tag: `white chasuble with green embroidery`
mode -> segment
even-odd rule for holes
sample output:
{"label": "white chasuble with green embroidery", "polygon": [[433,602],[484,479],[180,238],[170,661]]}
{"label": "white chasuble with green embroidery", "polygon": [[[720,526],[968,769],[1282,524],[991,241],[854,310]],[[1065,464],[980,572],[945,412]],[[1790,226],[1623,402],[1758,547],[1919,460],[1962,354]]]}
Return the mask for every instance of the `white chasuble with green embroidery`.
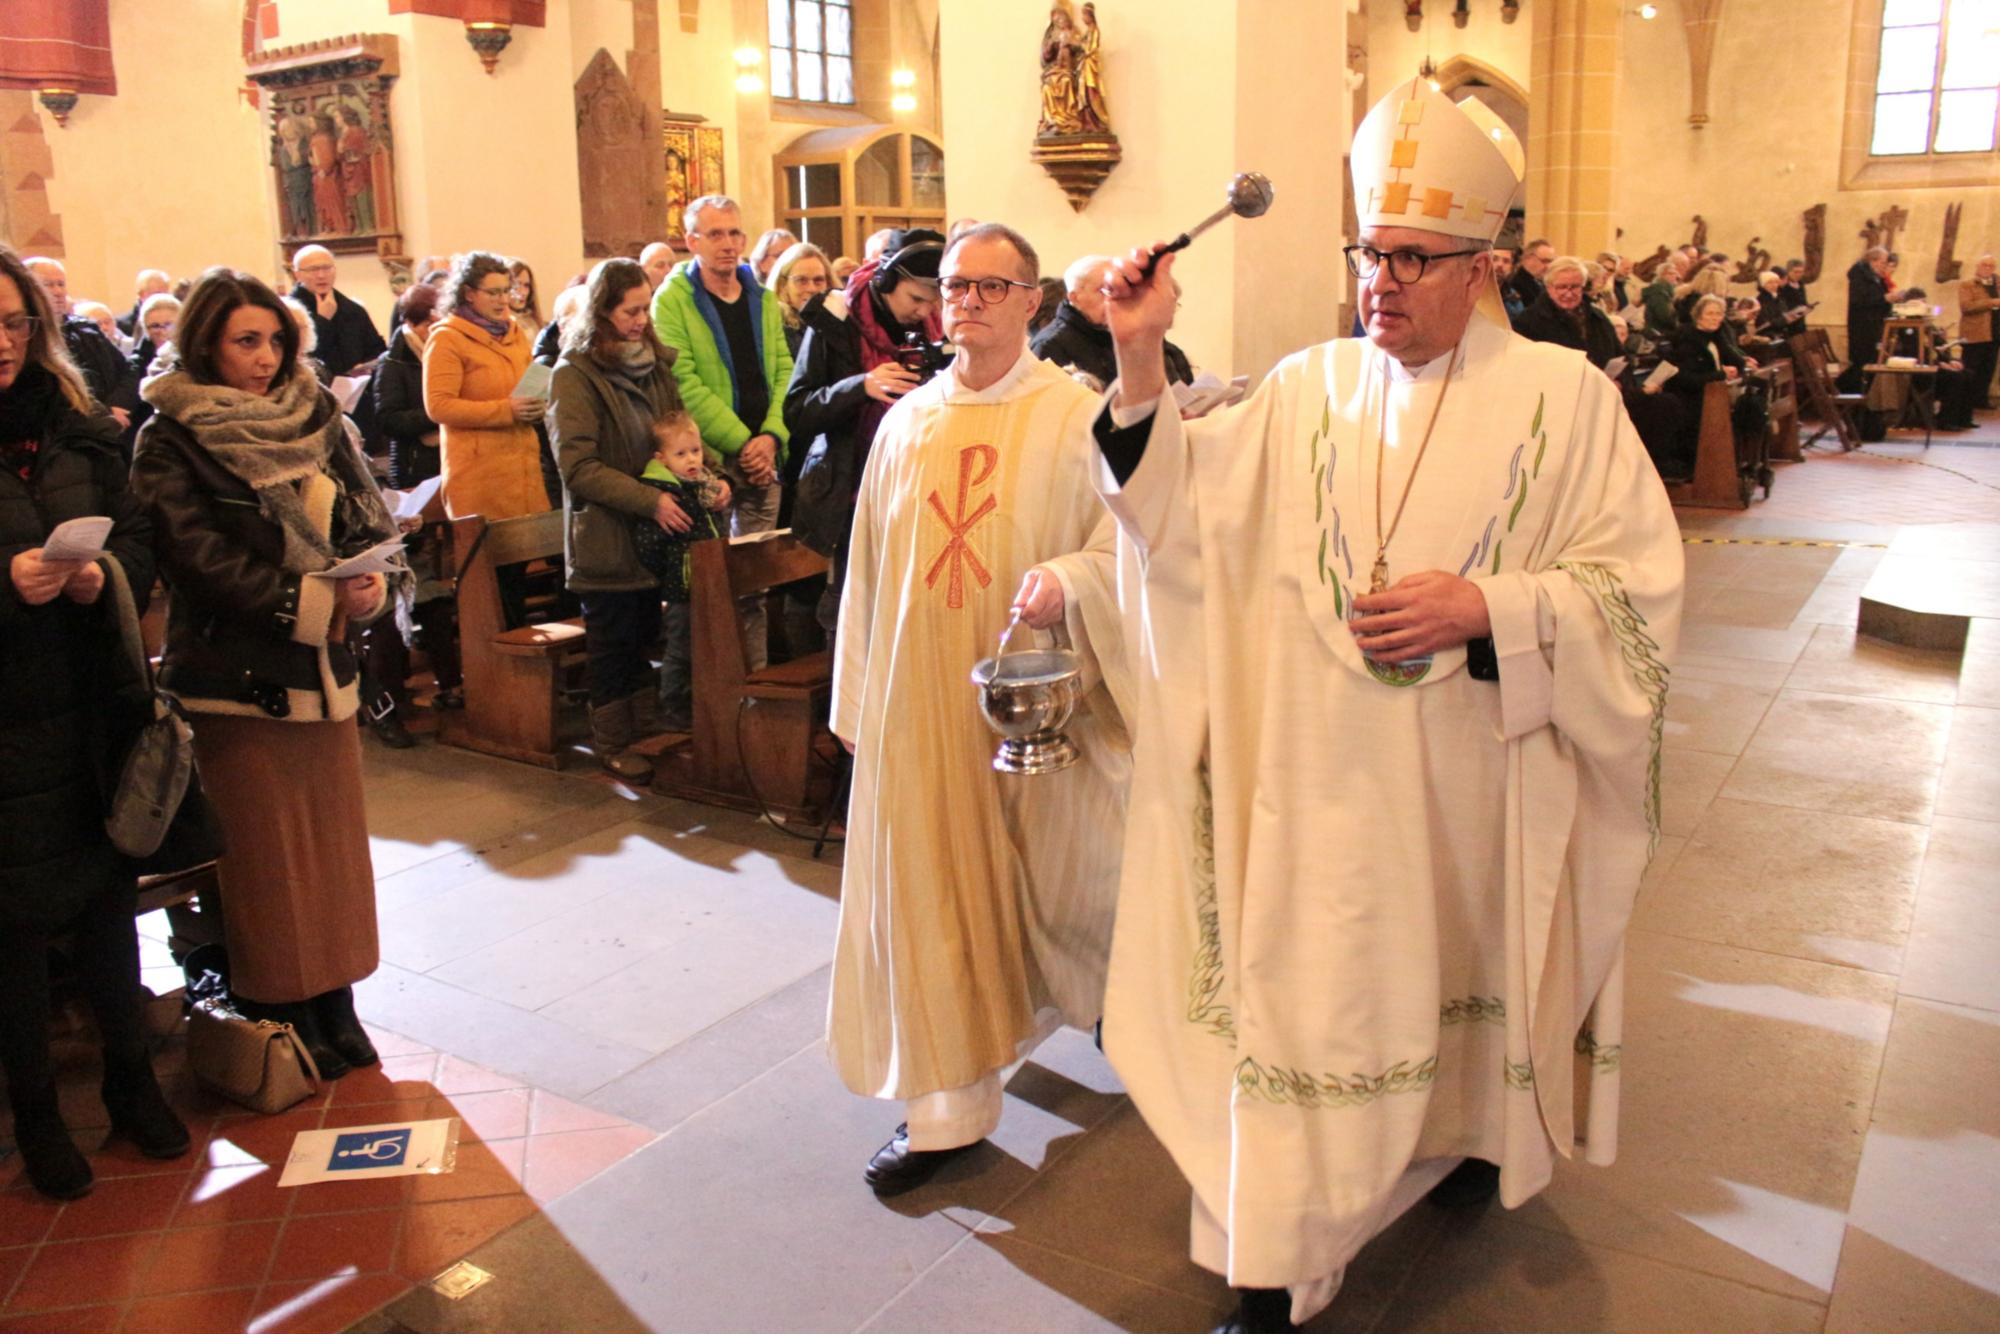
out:
{"label": "white chasuble with green embroidery", "polygon": [[[1137,1105],[1195,1186],[1197,1259],[1241,1286],[1304,1285],[1333,1278],[1381,1224],[1393,1187],[1415,1161],[1473,1155],[1502,1164],[1502,1201],[1513,1207],[1548,1183],[1555,1154],[1607,1161],[1613,1151],[1622,936],[1658,827],[1658,762],[1667,667],[1678,630],[1683,559],[1671,509],[1611,382],[1575,352],[1526,341],[1475,319],[1413,483],[1413,456],[1445,384],[1449,357],[1409,374],[1361,339],[1328,343],[1286,359],[1243,405],[1193,424],[1158,413],[1142,462],[1122,487],[1099,480],[1121,530],[1119,572],[1131,667],[1120,697],[1135,722],[1134,787],[1106,1010],[1105,1045]],[[1409,482],[1408,508],[1388,549],[1389,582],[1426,570],[1475,579],[1490,610],[1501,681],[1474,680],[1458,647],[1419,670],[1392,670],[1364,659],[1347,623],[1375,559],[1377,458],[1386,521]]]}
{"label": "white chasuble with green embroidery", "polygon": [[[1052,563],[1066,584],[1110,586],[1112,527],[1091,482],[1097,454],[1088,432],[1098,397],[1026,352],[1007,377],[979,392],[959,388],[948,370],[905,397],[882,421],[866,466],[852,535],[836,650],[832,730],[856,745],[829,1024],[829,1053],[849,1089],[865,1095],[903,1099],[968,1085],[1014,1061],[1047,1010],[1086,1027],[1100,1016],[1129,764],[1125,735],[1099,679],[1080,596],[1068,624],[1092,689],[1066,730],[1084,754],[1070,770],[1038,777],[1001,776],[990,767],[997,742],[978,710],[971,668],[992,653],[1027,570]],[[1035,633],[1021,628],[1012,647],[1031,646]]]}

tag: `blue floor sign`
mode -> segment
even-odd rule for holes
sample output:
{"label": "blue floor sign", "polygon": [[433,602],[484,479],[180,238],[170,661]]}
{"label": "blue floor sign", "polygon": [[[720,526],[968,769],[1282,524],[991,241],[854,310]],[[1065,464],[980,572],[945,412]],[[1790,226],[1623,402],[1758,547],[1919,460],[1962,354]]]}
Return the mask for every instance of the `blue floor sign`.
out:
{"label": "blue floor sign", "polygon": [[334,1172],[397,1166],[403,1163],[409,1148],[412,1131],[408,1128],[342,1134],[336,1138],[327,1168]]}

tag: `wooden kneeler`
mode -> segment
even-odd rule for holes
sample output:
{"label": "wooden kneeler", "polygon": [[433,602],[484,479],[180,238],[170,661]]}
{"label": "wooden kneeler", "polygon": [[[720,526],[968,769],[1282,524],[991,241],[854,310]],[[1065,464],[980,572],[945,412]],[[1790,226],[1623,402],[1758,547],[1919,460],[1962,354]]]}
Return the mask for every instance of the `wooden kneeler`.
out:
{"label": "wooden kneeler", "polygon": [[753,672],[747,669],[736,609],[737,599],[826,571],[827,560],[786,535],[751,542],[701,541],[690,547],[693,693],[693,732],[687,743],[664,751],[656,758],[655,792],[737,809],[817,822],[832,796],[833,768],[827,761],[829,745],[838,746],[826,729],[831,687],[831,655],[824,651]]}
{"label": "wooden kneeler", "polygon": [[1705,385],[1702,399],[1698,447],[1692,480],[1668,485],[1669,498],[1674,505],[1711,508],[1747,509],[1754,485],[1741,469],[1732,418],[1733,397],[1730,385],[1720,380]]}
{"label": "wooden kneeler", "polygon": [[502,596],[499,570],[539,561],[562,562],[563,516],[559,510],[489,523],[480,516],[463,517],[452,522],[452,547],[457,573],[457,600],[465,708],[440,715],[441,742],[551,769],[559,767],[558,716],[564,676],[583,662],[584,634],[580,619],[515,624]]}

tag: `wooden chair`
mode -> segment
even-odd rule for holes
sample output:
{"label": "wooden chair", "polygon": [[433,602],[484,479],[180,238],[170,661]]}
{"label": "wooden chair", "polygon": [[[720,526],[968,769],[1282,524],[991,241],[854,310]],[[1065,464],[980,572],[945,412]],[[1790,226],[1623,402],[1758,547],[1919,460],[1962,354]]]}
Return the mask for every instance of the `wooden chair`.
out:
{"label": "wooden chair", "polygon": [[748,669],[737,620],[736,600],[826,571],[828,561],[786,535],[751,542],[703,541],[691,546],[693,732],[688,742],[658,754],[654,787],[660,793],[716,805],[807,820],[819,820],[831,800],[834,774],[831,746],[837,746],[826,729],[831,686],[831,656],[824,651],[753,672]]}
{"label": "wooden chair", "polygon": [[[584,635],[581,619],[563,617],[568,605],[559,585],[564,531],[561,511],[490,522],[477,515],[451,521],[465,708],[441,715],[440,740],[451,745],[550,768],[560,767],[557,724],[565,676],[583,667]],[[544,575],[541,588],[518,574],[503,578],[502,571],[554,560],[553,583]]]}
{"label": "wooden chair", "polygon": [[1855,420],[1864,403],[1865,395],[1841,393],[1828,366],[1832,360],[1830,341],[1823,330],[1810,330],[1787,339],[1799,383],[1805,392],[1805,401],[1812,409],[1820,424],[1813,434],[1800,442],[1801,451],[1821,438],[1829,429],[1833,430],[1842,449],[1850,452],[1861,444]]}

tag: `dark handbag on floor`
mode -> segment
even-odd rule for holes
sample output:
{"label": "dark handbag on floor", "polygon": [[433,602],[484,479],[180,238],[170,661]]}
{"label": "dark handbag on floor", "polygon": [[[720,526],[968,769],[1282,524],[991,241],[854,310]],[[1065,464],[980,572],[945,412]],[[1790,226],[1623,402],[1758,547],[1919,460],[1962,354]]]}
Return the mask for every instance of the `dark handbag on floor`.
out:
{"label": "dark handbag on floor", "polygon": [[125,756],[105,819],[107,836],[117,851],[138,862],[141,875],[166,874],[213,861],[220,852],[220,840],[196,779],[191,728],[177,701],[157,688],[143,642],[135,600],[121,565],[114,557],[104,561],[122,648],[135,674],[135,688],[145,697],[147,714]]}
{"label": "dark handbag on floor", "polygon": [[248,1019],[233,1009],[226,998],[213,997],[196,1003],[189,1014],[187,1049],[188,1065],[203,1088],[266,1116],[279,1113],[320,1091],[321,1081],[317,1068],[303,1041],[290,1024]]}

